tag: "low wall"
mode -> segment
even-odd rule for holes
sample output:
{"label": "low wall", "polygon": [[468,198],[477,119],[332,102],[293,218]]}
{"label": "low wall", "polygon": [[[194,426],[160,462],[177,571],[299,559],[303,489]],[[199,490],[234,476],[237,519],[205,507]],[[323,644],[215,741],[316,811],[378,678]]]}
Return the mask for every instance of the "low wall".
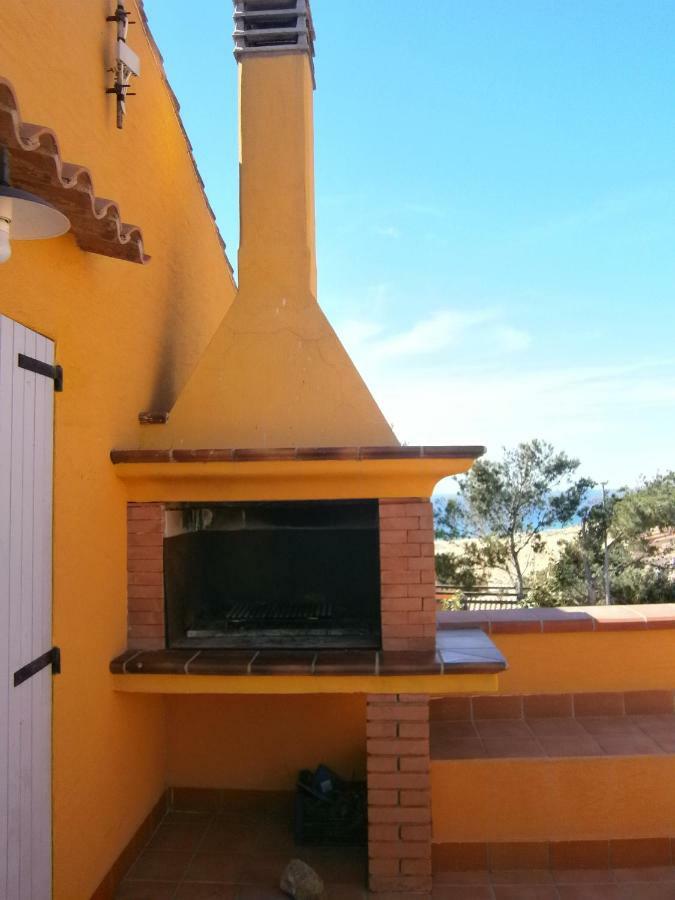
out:
{"label": "low wall", "polygon": [[499,692],[506,694],[658,690],[675,690],[675,603],[633,606],[588,607],[445,613],[438,615],[441,628],[480,628],[488,633],[507,659],[508,669],[499,677]]}

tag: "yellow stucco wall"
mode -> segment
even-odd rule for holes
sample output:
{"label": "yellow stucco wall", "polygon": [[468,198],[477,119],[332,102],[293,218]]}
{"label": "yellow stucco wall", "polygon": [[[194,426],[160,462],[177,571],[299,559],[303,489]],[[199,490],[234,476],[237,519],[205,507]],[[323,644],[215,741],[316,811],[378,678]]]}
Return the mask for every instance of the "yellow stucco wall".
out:
{"label": "yellow stucco wall", "polygon": [[529,634],[499,634],[491,636],[508,661],[509,668],[500,678],[499,693],[506,694],[662,690],[672,690],[675,685],[675,632],[671,629]]}
{"label": "yellow stucco wall", "polygon": [[72,0],[65,7],[50,0],[4,0],[0,5],[0,73],[14,83],[24,120],[51,126],[58,135],[63,158],[91,168],[97,194],[118,201],[124,220],[141,226],[151,263],[143,267],[81,252],[70,235],[51,242],[15,242],[11,261],[0,267],[0,312],[55,340],[57,361],[65,367],[65,391],[55,397],[54,640],[62,649],[64,673],[54,680],[54,900],[86,900],[164,788],[166,755],[164,701],[161,697],[121,695],[112,690],[108,661],[126,647],[126,580],[125,489],[107,458],[110,449],[137,440],[137,412],[171,403],[234,297],[234,286],[157,61],[133,5],[129,43],[142,59],[142,75],[123,130],[115,128],[115,104],[106,94],[116,28],[104,20],[114,9],[113,0]]}
{"label": "yellow stucco wall", "polygon": [[365,695],[353,694],[312,696],[295,695],[229,696],[167,696],[167,766],[169,783],[173,786],[267,790],[293,790],[300,768],[314,768],[323,761],[343,777],[365,777]]}
{"label": "yellow stucco wall", "polygon": [[445,761],[432,763],[432,799],[433,839],[435,843],[550,841],[629,839],[670,836],[675,805],[675,758],[671,755],[640,756],[636,755],[549,760],[535,759],[504,759]]}

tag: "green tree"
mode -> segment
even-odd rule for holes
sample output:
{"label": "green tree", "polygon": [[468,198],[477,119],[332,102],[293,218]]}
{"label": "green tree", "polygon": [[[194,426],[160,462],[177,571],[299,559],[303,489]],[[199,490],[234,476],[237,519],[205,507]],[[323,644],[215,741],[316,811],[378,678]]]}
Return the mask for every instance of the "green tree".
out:
{"label": "green tree", "polygon": [[553,527],[568,524],[576,517],[593,482],[585,478],[574,478],[580,462],[554,449],[552,445],[538,439],[504,451],[500,461],[479,460],[467,474],[459,479],[460,488],[458,497],[449,499],[443,508],[437,508],[436,535],[446,539],[467,538],[456,555],[455,567],[460,571],[472,570],[479,579],[497,567],[507,574],[520,600],[525,596],[526,580],[522,559],[526,549],[539,554],[544,548],[540,533]]}
{"label": "green tree", "polygon": [[675,527],[675,473],[671,472],[645,481],[635,490],[623,489],[610,496],[605,505],[597,504],[584,511],[582,526],[577,539],[564,545],[559,556],[535,581],[531,596],[538,603],[545,605],[595,604],[604,598],[604,552],[607,545],[609,583],[611,600],[616,603],[670,602],[675,599],[675,573],[673,567],[672,551],[664,553],[657,538],[667,537]]}

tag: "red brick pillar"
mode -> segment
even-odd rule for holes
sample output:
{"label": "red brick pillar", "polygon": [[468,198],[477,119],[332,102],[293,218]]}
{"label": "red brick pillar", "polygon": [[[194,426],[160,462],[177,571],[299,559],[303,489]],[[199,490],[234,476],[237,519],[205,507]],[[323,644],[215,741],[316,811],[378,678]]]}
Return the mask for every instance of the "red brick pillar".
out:
{"label": "red brick pillar", "polygon": [[367,696],[367,749],[369,837],[369,887],[373,892],[427,892],[431,890],[431,816],[429,726],[429,695],[381,695]]}
{"label": "red brick pillar", "polygon": [[433,510],[430,501],[415,499],[379,500],[380,540],[382,643],[383,650],[430,650],[435,648],[436,619]]}
{"label": "red brick pillar", "polygon": [[165,645],[163,565],[164,507],[158,503],[127,503],[128,649],[162,649]]}

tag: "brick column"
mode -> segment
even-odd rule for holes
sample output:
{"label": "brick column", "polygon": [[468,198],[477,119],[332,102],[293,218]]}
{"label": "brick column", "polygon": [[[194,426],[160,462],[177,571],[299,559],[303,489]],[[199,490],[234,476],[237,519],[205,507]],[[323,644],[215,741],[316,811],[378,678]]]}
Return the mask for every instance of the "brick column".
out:
{"label": "brick column", "polygon": [[433,515],[431,501],[413,499],[379,500],[381,587],[382,644],[383,650],[429,650],[435,648],[436,618]]}
{"label": "brick column", "polygon": [[372,892],[429,892],[431,888],[431,816],[429,726],[429,695],[381,695],[367,696],[367,742],[369,845],[369,887]]}
{"label": "brick column", "polygon": [[165,645],[163,565],[164,507],[158,503],[127,503],[127,516],[128,649],[162,649]]}

